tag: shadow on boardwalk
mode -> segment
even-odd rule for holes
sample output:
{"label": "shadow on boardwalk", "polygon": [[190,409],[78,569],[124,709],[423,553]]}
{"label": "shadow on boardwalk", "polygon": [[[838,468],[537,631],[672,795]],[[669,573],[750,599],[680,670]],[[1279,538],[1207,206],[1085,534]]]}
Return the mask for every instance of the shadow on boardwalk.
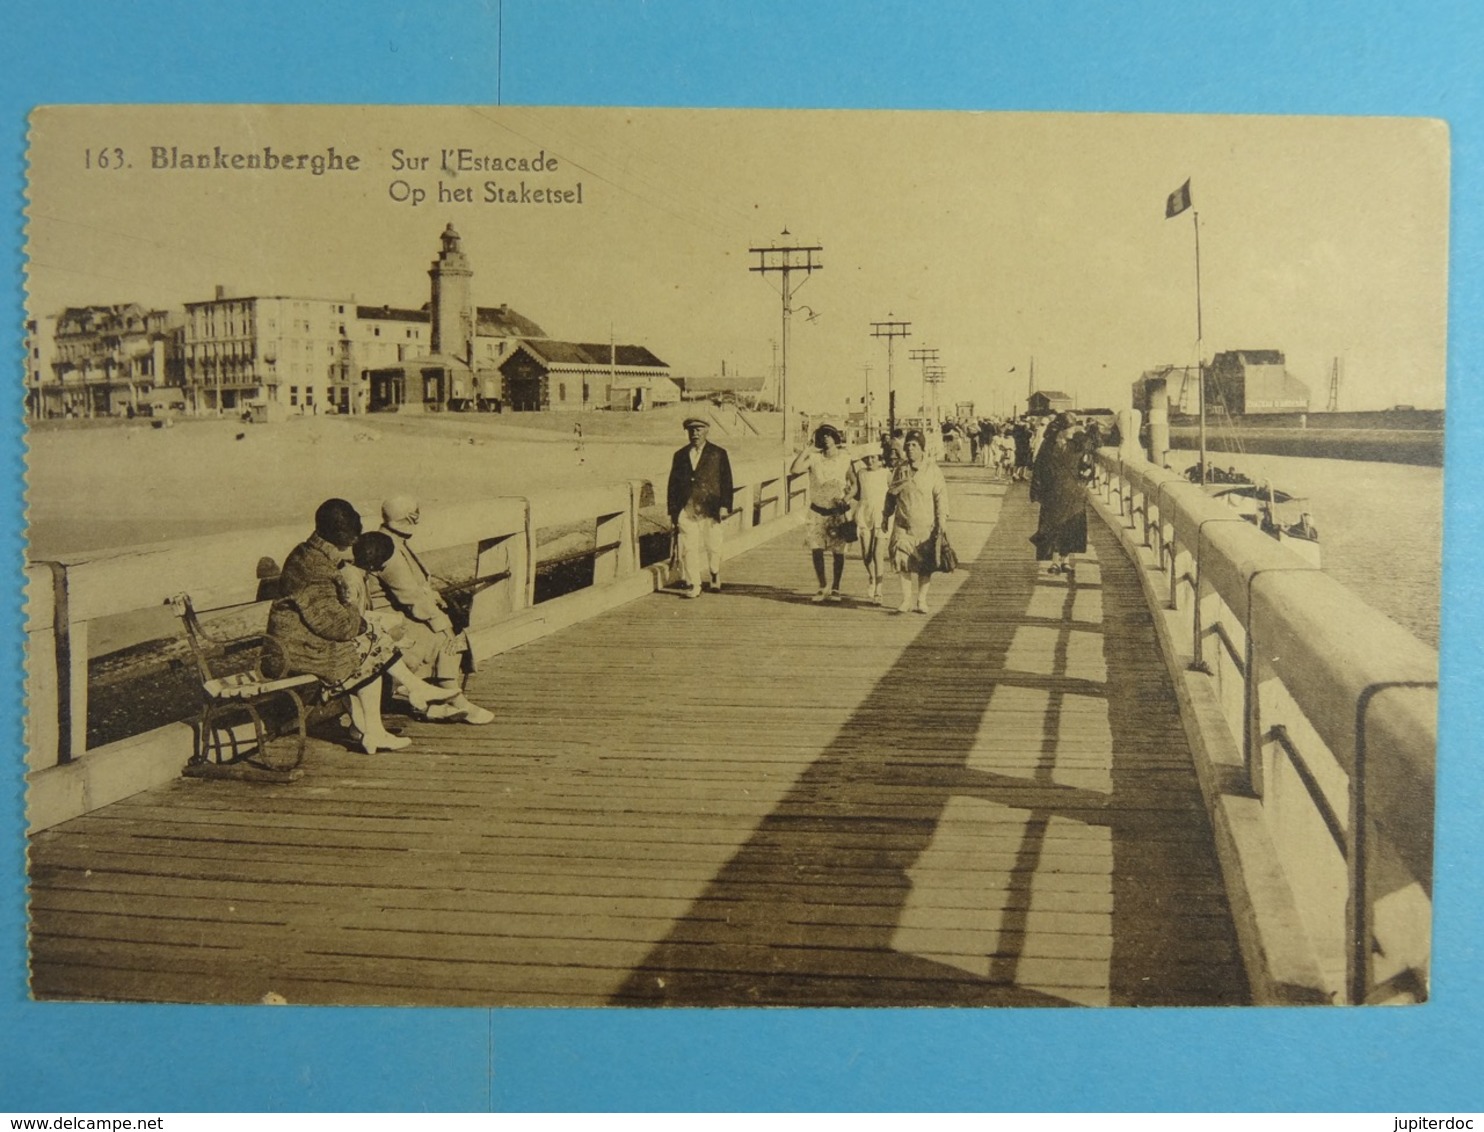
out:
{"label": "shadow on boardwalk", "polygon": [[1205,813],[1136,572],[1101,529],[1075,581],[1036,573],[1027,539],[1034,514],[1023,492],[950,476],[954,537],[970,566],[934,588],[942,607],[930,618],[891,614],[861,601],[813,606],[808,557],[790,533],[728,562],[725,592],[698,600],[640,600],[491,660],[472,681],[471,694],[496,706],[496,722],[477,728],[408,723],[413,748],[373,759],[318,741],[299,783],[260,787],[182,779],[34,835],[30,845],[32,990],[37,997],[180,1001],[462,1005],[913,1005],[1208,1004],[1244,1001],[1244,986]]}
{"label": "shadow on boardwalk", "polygon": [[[1031,507],[1010,505],[968,576],[665,939],[657,944],[610,1001],[629,1005],[899,1005],[1235,1004],[1247,1000],[1207,825],[1181,734],[1177,708],[1153,647],[1152,626],[1132,570],[1104,529],[1092,531],[1099,561],[1070,582],[1033,571],[1027,540]],[[1078,674],[1090,643],[1103,655],[1104,680]],[[955,878],[967,862],[988,874],[982,887],[965,887]],[[1050,654],[1044,672],[1017,668],[1025,649]],[[1098,621],[1077,619],[1081,602],[1102,610]],[[1120,582],[1104,589],[1104,571]]]}

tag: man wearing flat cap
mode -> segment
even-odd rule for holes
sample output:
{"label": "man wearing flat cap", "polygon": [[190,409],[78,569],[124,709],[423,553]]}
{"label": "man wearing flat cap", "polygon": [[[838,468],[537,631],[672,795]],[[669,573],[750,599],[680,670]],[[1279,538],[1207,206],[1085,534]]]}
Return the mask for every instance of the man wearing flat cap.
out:
{"label": "man wearing flat cap", "polygon": [[721,522],[730,512],[733,490],[732,472],[727,451],[707,441],[709,423],[701,417],[688,417],[684,423],[690,442],[674,454],[668,482],[668,513],[677,536],[682,585],[688,597],[700,597],[703,580],[709,577],[711,589],[719,591],[722,535]]}

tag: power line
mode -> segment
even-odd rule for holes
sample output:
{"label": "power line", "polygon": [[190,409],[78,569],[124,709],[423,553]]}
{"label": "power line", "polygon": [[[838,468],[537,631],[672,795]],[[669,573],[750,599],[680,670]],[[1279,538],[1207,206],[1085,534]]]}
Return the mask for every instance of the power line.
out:
{"label": "power line", "polygon": [[872,337],[886,338],[888,347],[888,432],[894,435],[896,427],[896,412],[894,382],[894,340],[899,337],[905,338],[910,336],[910,321],[891,320],[891,312],[888,312],[888,320],[872,322]]}
{"label": "power line", "polygon": [[[786,446],[792,446],[792,428],[789,410],[787,377],[792,295],[815,270],[822,270],[823,265],[815,261],[814,254],[823,250],[821,245],[790,245],[786,246],[752,247],[748,253],[758,255],[757,265],[750,267],[750,271],[766,274],[776,272],[781,278],[782,331],[781,336],[781,363],[779,371],[779,392],[780,408],[783,421],[783,438]],[[791,282],[795,272],[802,272],[804,277],[796,283]],[[791,234],[785,228],[781,234],[786,237]]]}
{"label": "power line", "polygon": [[921,407],[925,413],[929,404],[930,382],[929,371],[931,366],[937,363],[939,356],[939,349],[926,346],[909,352],[909,360],[922,362],[922,374],[923,386],[921,402]]}
{"label": "power line", "polygon": [[924,379],[927,404],[925,407],[935,423],[941,421],[940,387],[946,380],[946,368],[941,366],[929,366],[924,369]]}

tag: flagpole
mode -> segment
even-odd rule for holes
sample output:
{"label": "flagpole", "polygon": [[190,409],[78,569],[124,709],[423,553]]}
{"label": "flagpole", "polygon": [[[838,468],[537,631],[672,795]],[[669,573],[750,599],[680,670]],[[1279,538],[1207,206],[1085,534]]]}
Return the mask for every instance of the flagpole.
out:
{"label": "flagpole", "polygon": [[1203,365],[1203,333],[1198,211],[1192,209],[1195,250],[1197,314],[1197,362],[1199,421],[1199,465],[1201,472],[1200,482],[1204,486],[1208,481],[1205,388]]}

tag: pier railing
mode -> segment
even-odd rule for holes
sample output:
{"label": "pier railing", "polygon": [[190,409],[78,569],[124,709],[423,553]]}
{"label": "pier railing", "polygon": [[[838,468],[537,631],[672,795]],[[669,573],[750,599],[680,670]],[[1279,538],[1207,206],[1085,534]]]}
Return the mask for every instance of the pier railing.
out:
{"label": "pier railing", "polygon": [[[307,517],[303,523],[29,562],[26,572],[27,743],[28,815],[33,832],[178,776],[192,751],[191,715],[199,708],[199,689],[169,597],[188,592],[208,632],[226,641],[263,630],[271,600],[270,582],[289,551],[313,529]],[[466,614],[474,656],[491,656],[669,584],[665,482],[631,481],[425,509],[415,538],[420,558]],[[726,521],[725,554],[740,553],[801,511],[808,479],[791,474],[782,457],[734,464],[733,512]],[[378,522],[380,501],[355,501],[370,530]]]}
{"label": "pier railing", "polygon": [[[1430,940],[1437,653],[1177,474],[1105,449],[1095,491],[1144,569],[1145,584],[1187,711],[1200,722],[1198,762],[1250,970],[1263,972],[1265,1000],[1362,1002],[1425,997]],[[262,577],[308,534],[307,522],[33,563],[27,569],[27,761],[30,828],[40,829],[178,776],[194,746],[188,717],[199,704],[179,628],[166,602],[173,593],[189,592],[207,628],[225,639],[260,630],[268,612]],[[664,483],[636,481],[427,509],[415,544],[425,562],[465,604],[474,652],[489,657],[665,585]],[[806,483],[781,459],[738,463],[726,552],[741,552],[802,513]],[[177,712],[152,720],[139,706],[141,688],[153,697],[174,681]],[[579,565],[557,597],[540,592],[554,563]],[[361,505],[370,526],[380,503]]]}
{"label": "pier railing", "polygon": [[[1273,1001],[1399,1001],[1425,998],[1430,946],[1438,658],[1437,652],[1182,476],[1109,448],[1099,453],[1095,492],[1123,528],[1125,542],[1145,567],[1146,591],[1156,609],[1181,695],[1198,726],[1203,782],[1230,887],[1249,963],[1269,973]],[[1296,931],[1308,942],[1307,954],[1292,948]]]}

